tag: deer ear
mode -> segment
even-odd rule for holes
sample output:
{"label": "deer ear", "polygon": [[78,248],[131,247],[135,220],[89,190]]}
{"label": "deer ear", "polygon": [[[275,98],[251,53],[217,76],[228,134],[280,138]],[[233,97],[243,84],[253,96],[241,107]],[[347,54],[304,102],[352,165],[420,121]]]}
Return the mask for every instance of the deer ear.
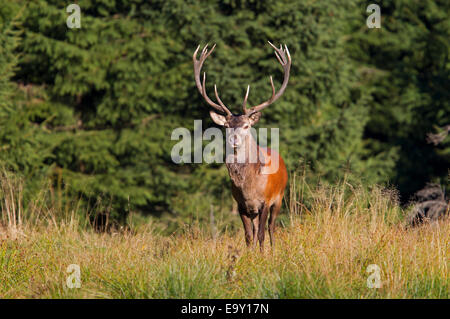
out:
{"label": "deer ear", "polygon": [[217,125],[224,126],[224,125],[227,121],[225,116],[219,114],[213,111],[210,111],[210,115],[212,119]]}
{"label": "deer ear", "polygon": [[257,112],[255,113],[254,113],[249,116],[248,117],[250,121],[250,123],[252,126],[258,122],[262,114],[260,113],[262,112]]}

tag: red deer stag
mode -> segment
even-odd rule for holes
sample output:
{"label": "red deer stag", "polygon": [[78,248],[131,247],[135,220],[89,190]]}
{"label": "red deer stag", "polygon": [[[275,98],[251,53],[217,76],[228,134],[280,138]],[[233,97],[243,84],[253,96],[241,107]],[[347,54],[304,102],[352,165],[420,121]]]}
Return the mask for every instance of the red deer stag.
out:
{"label": "red deer stag", "polygon": [[[277,49],[270,41],[269,43],[275,50],[275,54],[284,71],[284,79],[280,90],[276,93],[272,78],[270,77],[272,95],[270,99],[260,104],[246,109],[246,104],[250,87],[249,85],[242,105],[243,115],[235,115],[226,107],[219,97],[216,85],[214,86],[216,98],[219,104],[214,103],[208,96],[205,88],[206,73],[203,74],[203,82],[200,78],[201,69],[207,57],[213,52],[215,44],[209,52],[206,44],[198,61],[197,55],[200,45],[193,54],[195,80],[198,90],[206,101],[215,111],[210,110],[210,115],[213,121],[218,125],[226,127],[228,131],[233,131],[227,136],[226,145],[235,152],[230,156],[236,158],[238,153],[243,154],[243,160],[237,162],[227,157],[226,164],[232,183],[232,194],[238,205],[238,210],[244,226],[246,245],[255,247],[258,239],[263,252],[265,235],[265,225],[270,211],[268,226],[271,245],[274,246],[274,230],[276,217],[279,213],[288,177],[286,168],[283,160],[279,154],[269,148],[259,147],[250,132],[250,127],[257,123],[261,116],[261,111],[274,102],[284,93],[288,83],[291,61],[290,54],[286,45]],[[251,154],[258,154],[262,160],[250,161]],[[225,113],[223,115],[215,112]]]}

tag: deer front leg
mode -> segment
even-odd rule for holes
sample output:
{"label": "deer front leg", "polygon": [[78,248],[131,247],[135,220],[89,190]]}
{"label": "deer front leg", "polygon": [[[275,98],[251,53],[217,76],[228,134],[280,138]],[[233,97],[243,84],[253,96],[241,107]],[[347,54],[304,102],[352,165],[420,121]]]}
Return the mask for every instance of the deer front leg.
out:
{"label": "deer front leg", "polygon": [[257,244],[257,241],[258,237],[257,237],[259,229],[259,219],[260,221],[259,214],[257,213],[252,215],[253,233],[253,248],[255,248]]}
{"label": "deer front leg", "polygon": [[243,223],[246,243],[247,246],[251,246],[250,245],[252,241],[252,222],[250,217],[245,210],[240,207],[239,206],[239,211],[241,219]]}
{"label": "deer front leg", "polygon": [[265,231],[265,227],[269,211],[269,209],[268,205],[264,205],[261,211],[261,212],[259,220],[259,225],[258,238],[260,245],[260,249],[262,253],[264,250]]}

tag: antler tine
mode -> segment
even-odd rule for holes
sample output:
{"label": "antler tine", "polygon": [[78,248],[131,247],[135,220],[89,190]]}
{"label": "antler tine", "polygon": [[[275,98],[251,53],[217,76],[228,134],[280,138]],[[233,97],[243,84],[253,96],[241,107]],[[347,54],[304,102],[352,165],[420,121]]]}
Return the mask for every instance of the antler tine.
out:
{"label": "antler tine", "polygon": [[279,49],[273,45],[270,41],[266,41],[268,42],[271,47],[272,45],[272,49],[273,47],[276,51],[277,50]]}
{"label": "antler tine", "polygon": [[290,53],[286,44],[285,45],[285,50],[287,54],[289,63],[291,63],[291,58]]}
{"label": "antler tine", "polygon": [[272,91],[272,95],[270,99],[269,100],[269,101],[273,101],[273,100],[275,96],[275,89],[272,76],[270,76],[270,79]]}
{"label": "antler tine", "polygon": [[203,83],[201,82],[200,77],[200,73],[204,62],[208,56],[212,53],[216,46],[216,43],[212,46],[211,50],[207,51],[208,44],[206,44],[201,53],[199,60],[197,60],[197,56],[200,45],[198,46],[193,55],[194,71],[195,80],[198,90],[208,104],[216,110],[220,112],[224,112],[228,115],[232,114],[226,106],[221,101],[217,93],[216,96],[220,104],[221,105],[217,104],[211,100],[208,96],[206,92],[206,88],[205,84],[206,78],[206,73],[204,73],[203,78]]}
{"label": "antler tine", "polygon": [[289,78],[290,73],[291,61],[291,57],[288,49],[286,45],[284,45],[284,50],[282,45],[280,45],[280,48],[275,47],[269,40],[268,42],[275,51],[275,55],[277,59],[283,68],[284,74],[284,79],[279,91],[275,94],[275,88],[273,82],[272,76],[270,76],[270,80],[272,89],[272,95],[270,99],[258,105],[245,110],[245,114],[251,114],[260,111],[268,106],[277,100],[284,92],[287,86]]}
{"label": "antler tine", "polygon": [[220,98],[218,94],[217,87],[215,83],[214,86],[214,87],[216,99],[217,99],[220,105],[227,114],[228,115],[232,115],[232,114],[228,109],[223,103]]}
{"label": "antler tine", "polygon": [[203,50],[202,49],[201,59],[203,56],[203,60],[202,64],[206,59],[214,50],[216,46],[216,45],[215,43],[209,52],[208,52],[207,48],[209,44],[206,44]]}
{"label": "antler tine", "polygon": [[243,106],[242,104],[244,114],[247,114],[248,110],[246,107],[246,105],[249,93],[250,87],[250,85],[248,85],[245,97],[243,102]]}

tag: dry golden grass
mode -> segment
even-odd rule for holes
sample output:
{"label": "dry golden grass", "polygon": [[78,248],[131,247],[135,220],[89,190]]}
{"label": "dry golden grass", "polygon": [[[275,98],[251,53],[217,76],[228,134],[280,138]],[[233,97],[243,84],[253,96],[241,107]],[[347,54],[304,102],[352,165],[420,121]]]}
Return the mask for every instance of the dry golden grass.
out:
{"label": "dry golden grass", "polygon": [[[208,231],[193,227],[182,234],[170,237],[154,234],[152,224],[142,225],[131,230],[108,233],[99,233],[81,226],[74,216],[56,221],[48,216],[40,223],[17,223],[14,227],[8,226],[7,214],[3,214],[2,238],[0,242],[0,297],[5,298],[449,298],[449,250],[450,224],[448,220],[408,230],[403,227],[402,220],[404,214],[391,192],[374,187],[370,190],[352,187],[344,183],[334,187],[319,186],[313,190],[305,189],[297,190],[291,185],[289,225],[277,228],[275,249],[267,247],[263,254],[245,247],[242,233],[220,233],[214,240]],[[67,268],[71,264],[78,264],[81,270],[81,288],[68,289],[66,284]],[[370,274],[366,269],[371,263],[380,266],[381,288],[368,288],[367,281]]]}

